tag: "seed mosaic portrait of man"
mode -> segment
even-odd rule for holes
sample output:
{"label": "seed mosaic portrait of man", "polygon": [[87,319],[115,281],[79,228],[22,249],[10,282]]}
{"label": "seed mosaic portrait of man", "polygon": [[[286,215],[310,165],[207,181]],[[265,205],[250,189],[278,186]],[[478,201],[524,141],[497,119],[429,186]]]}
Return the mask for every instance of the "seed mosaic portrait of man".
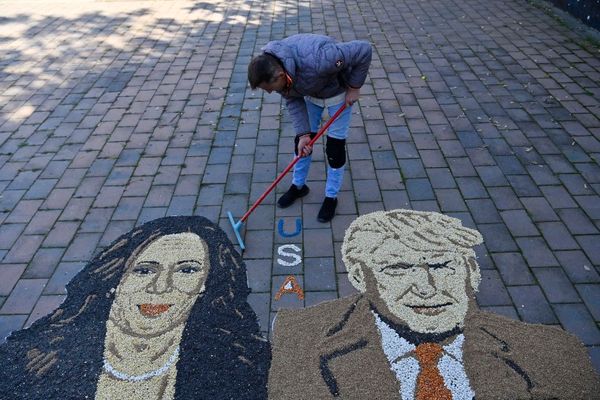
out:
{"label": "seed mosaic portrait of man", "polygon": [[269,378],[269,397],[273,399],[407,399],[430,400],[458,399],[594,399],[600,392],[600,382],[583,345],[573,336],[558,328],[524,323],[479,310],[474,297],[481,279],[473,247],[482,243],[480,232],[462,226],[460,220],[437,213],[406,210],[395,210],[361,215],[347,229],[341,253],[351,282],[361,294],[324,303],[303,310],[279,311],[274,324],[273,357]]}
{"label": "seed mosaic portrait of man", "polygon": [[0,356],[3,366],[0,370],[0,399],[198,399],[202,398],[239,399],[267,398],[266,383],[270,360],[269,343],[261,336],[256,316],[247,302],[248,290],[244,263],[223,231],[216,225],[202,217],[166,217],[147,223],[122,236],[96,257],[69,283],[67,299],[56,311],[33,324],[31,328],[14,333],[0,349]]}

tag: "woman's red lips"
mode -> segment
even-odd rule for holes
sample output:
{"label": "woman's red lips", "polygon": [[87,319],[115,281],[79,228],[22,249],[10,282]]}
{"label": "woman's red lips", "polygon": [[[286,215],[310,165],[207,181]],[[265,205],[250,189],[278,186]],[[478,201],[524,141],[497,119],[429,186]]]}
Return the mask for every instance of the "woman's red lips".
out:
{"label": "woman's red lips", "polygon": [[139,304],[138,307],[141,313],[145,316],[151,317],[155,317],[167,311],[168,311],[171,306],[170,304]]}

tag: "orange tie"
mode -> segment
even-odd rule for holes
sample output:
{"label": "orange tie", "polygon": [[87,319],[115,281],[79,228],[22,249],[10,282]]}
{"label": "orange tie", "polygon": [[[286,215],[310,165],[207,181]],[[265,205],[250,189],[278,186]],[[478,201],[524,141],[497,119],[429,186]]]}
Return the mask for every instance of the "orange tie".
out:
{"label": "orange tie", "polygon": [[445,385],[437,364],[443,352],[442,346],[436,343],[427,342],[429,343],[423,343],[417,346],[415,351],[417,360],[420,366],[420,371],[417,378],[416,395],[416,400],[452,400],[452,396],[451,392]]}

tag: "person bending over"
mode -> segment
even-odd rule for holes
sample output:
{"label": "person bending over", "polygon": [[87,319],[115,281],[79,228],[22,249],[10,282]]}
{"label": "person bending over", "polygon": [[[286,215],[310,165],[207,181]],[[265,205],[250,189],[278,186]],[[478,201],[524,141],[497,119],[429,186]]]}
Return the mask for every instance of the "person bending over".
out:
{"label": "person bending over", "polygon": [[331,37],[313,34],[298,34],[279,40],[269,42],[263,49],[262,53],[252,59],[248,67],[248,79],[252,89],[260,88],[270,93],[275,91],[285,98],[295,131],[295,154],[302,156],[294,167],[292,184],[288,191],[278,199],[278,207],[285,208],[290,206],[295,200],[309,194],[309,187],[305,184],[310,166],[312,149],[308,144],[318,130],[325,107],[331,117],[344,103],[348,106],[328,128],[326,143],[326,153],[328,162],[325,198],[318,214],[318,221],[327,223],[334,217],[337,204],[337,195],[342,185],[346,155],[346,140],[350,123],[352,104],[358,100],[361,87],[365,81],[372,57],[371,45],[365,41],[338,42]]}

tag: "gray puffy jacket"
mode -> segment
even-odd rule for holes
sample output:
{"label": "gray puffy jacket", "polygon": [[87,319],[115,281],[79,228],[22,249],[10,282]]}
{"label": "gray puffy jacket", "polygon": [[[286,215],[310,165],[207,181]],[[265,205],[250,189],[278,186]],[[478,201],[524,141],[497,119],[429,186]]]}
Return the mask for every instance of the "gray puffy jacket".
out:
{"label": "gray puffy jacket", "polygon": [[306,106],[303,97],[308,96],[319,98],[330,98],[346,91],[348,87],[361,88],[366,78],[372,55],[371,45],[364,41],[337,42],[331,37],[313,34],[298,34],[276,41],[270,42],[261,50],[278,58],[282,63],[286,71],[292,78],[292,89],[285,97],[296,134],[298,135],[310,132],[310,128]]}

